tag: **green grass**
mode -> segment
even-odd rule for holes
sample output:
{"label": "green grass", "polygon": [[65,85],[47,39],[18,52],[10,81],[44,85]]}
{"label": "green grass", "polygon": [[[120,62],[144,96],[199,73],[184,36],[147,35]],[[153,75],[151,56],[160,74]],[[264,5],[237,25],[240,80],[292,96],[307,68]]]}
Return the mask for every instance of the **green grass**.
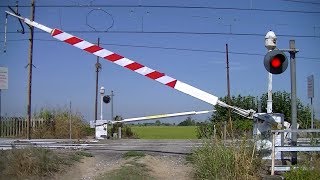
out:
{"label": "green grass", "polygon": [[149,169],[145,166],[147,165],[140,163],[132,161],[130,161],[124,165],[119,169],[112,171],[108,173],[103,174],[102,176],[97,178],[97,180],[125,180],[123,179],[130,180],[135,180],[148,179],[148,180],[155,179],[148,174]]}
{"label": "green grass", "polygon": [[136,134],[137,134],[138,138],[143,139],[197,139],[196,132],[196,126],[131,126],[132,131]]}
{"label": "green grass", "polygon": [[284,175],[287,180],[319,180],[320,176],[320,170],[315,169],[311,169],[303,168],[299,167],[301,168],[294,169],[285,173]]}
{"label": "green grass", "polygon": [[187,160],[193,165],[195,173],[195,179],[200,179],[251,179],[249,180],[261,179],[258,172],[260,172],[263,165],[261,159],[254,150],[254,146],[247,146],[250,144],[245,141],[240,144],[238,143],[234,143],[227,147],[221,142],[218,141],[214,142],[206,142],[201,146],[195,149],[191,156],[187,157]]}
{"label": "green grass", "polygon": [[138,157],[138,158],[146,156],[145,155],[145,153],[137,151],[130,151],[126,152],[124,155],[123,153],[123,157],[127,159],[131,157]]}
{"label": "green grass", "polygon": [[75,154],[79,156],[86,157],[94,157],[94,155],[89,152],[83,151],[77,151]]}
{"label": "green grass", "polygon": [[151,179],[155,179],[149,175],[149,170],[146,165],[138,161],[140,157],[141,158],[145,156],[146,155],[142,152],[134,151],[129,151],[125,153],[124,152],[123,157],[126,159],[131,159],[123,165],[118,169],[103,174],[99,177],[95,179],[100,180],[124,180],[122,179],[130,180]]}
{"label": "green grass", "polygon": [[298,155],[300,158],[298,165],[292,170],[285,173],[284,176],[286,179],[291,180],[301,180],[305,179],[312,180],[316,180],[320,179],[320,154],[316,152],[308,153],[299,152]]}

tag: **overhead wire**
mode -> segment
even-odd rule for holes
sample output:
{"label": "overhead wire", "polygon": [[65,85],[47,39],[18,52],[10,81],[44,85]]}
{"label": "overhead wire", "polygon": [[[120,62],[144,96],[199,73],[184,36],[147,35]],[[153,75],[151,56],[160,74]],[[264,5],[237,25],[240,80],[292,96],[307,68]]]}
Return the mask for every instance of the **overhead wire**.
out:
{"label": "overhead wire", "polygon": [[282,1],[296,3],[310,4],[315,5],[320,5],[320,3],[311,1],[307,1],[295,0],[280,0]]}
{"label": "overhead wire", "polygon": [[[102,45],[117,46],[124,47],[143,48],[155,49],[170,50],[186,51],[197,52],[216,53],[226,54],[225,53],[225,51],[217,50],[207,50],[203,49],[185,48],[169,47],[159,46],[139,45],[126,44],[108,43],[99,43]],[[230,54],[242,55],[255,56],[265,56],[265,54],[257,53],[240,52],[234,51],[229,51]],[[297,58],[299,58],[311,60],[318,62],[320,62],[320,56],[319,58],[315,57],[311,57],[297,56]],[[53,39],[38,39],[36,38],[33,40],[38,41],[57,42],[61,43],[63,42]],[[7,42],[13,42],[24,41],[28,41],[28,39],[13,39],[11,40],[7,40]],[[4,42],[2,41],[0,41],[0,42]]]}
{"label": "overhead wire", "polygon": [[[189,6],[169,5],[114,5],[108,4],[110,5],[104,4],[97,4],[95,5],[92,4],[88,5],[37,5],[37,8],[142,8],[140,7],[147,8],[158,8],[179,9],[195,9],[220,10],[224,10],[245,11],[253,11],[268,12],[272,12],[293,13],[314,14],[320,14],[320,11],[311,11],[297,10],[277,9],[273,9],[253,8],[247,8],[227,7],[215,7],[209,6],[211,7],[203,6]],[[32,6],[28,5],[21,5],[18,7],[26,7],[28,8]],[[0,7],[8,7],[2,5]]]}
{"label": "overhead wire", "polygon": [[107,15],[111,18],[111,24],[105,28],[107,29],[104,30],[104,32],[108,32],[114,25],[115,22],[114,19],[113,15],[107,11],[100,8],[95,8],[97,9],[93,9],[88,12],[86,16],[86,24],[87,26],[95,31],[97,31],[97,29],[91,25],[90,25],[89,21],[89,17],[91,14],[92,13],[96,11],[100,11]]}
{"label": "overhead wire", "polygon": [[[262,37],[260,36],[265,36],[265,34],[257,33],[243,33],[223,32],[198,32],[178,31],[110,31],[109,29],[108,33],[119,34],[170,34],[175,35],[179,34],[186,35],[222,35],[241,36],[257,36]],[[312,35],[307,35],[281,34],[277,34],[278,37],[285,37],[304,38],[320,38],[320,36]],[[82,30],[64,30],[65,32],[74,33],[104,33],[107,31],[100,31]],[[47,32],[39,31],[35,31],[35,33],[45,33]],[[18,32],[11,31],[9,32],[6,33],[16,33]],[[0,32],[0,34],[3,33],[5,32]]]}
{"label": "overhead wire", "polygon": [[[243,33],[221,32],[201,32],[179,31],[109,31],[114,24],[114,20],[112,15],[106,11],[102,10],[101,7],[116,8],[139,8],[143,7],[148,8],[175,8],[198,9],[208,9],[231,10],[245,10],[274,11],[281,11],[283,10],[263,9],[241,8],[215,7],[193,6],[180,6],[174,5],[170,6],[166,5],[140,5],[142,4],[136,5],[94,5],[92,2],[95,0],[92,0],[88,5],[78,3],[77,5],[39,5],[36,7],[56,7],[60,8],[67,7],[80,7],[95,8],[99,9],[93,9],[89,12],[87,16],[93,11],[100,10],[108,14],[112,18],[112,23],[110,27],[108,27],[106,31],[99,31],[94,28],[88,24],[88,17],[86,17],[86,25],[95,31],[87,30],[65,30],[66,32],[75,33],[103,33],[108,31],[108,33],[137,34],[175,34],[196,35],[220,35],[243,36],[265,36],[265,34],[253,33]],[[305,38],[320,38],[320,36],[315,35],[294,35],[280,34],[276,36],[282,37]],[[28,5],[21,5],[18,7],[31,7]],[[284,10],[282,12],[294,12],[291,10]],[[304,11],[302,12],[315,13],[320,13],[320,12],[312,12]],[[38,33],[45,33],[40,31],[35,31]],[[9,33],[17,33],[15,32],[6,32]],[[5,32],[0,32],[0,34],[3,33]],[[70,2],[77,3],[72,1]]]}
{"label": "overhead wire", "polygon": [[[276,11],[283,12],[293,12],[316,13],[320,13],[320,12],[284,10],[266,9],[231,8],[223,7],[225,8],[217,7],[191,6],[170,6],[164,5],[160,6],[150,5],[93,5],[91,0],[90,5],[80,5],[82,4],[74,5],[39,5],[36,7],[57,7],[61,8],[65,7],[69,8],[74,7],[83,7],[92,8],[96,7],[99,8],[103,7],[124,8],[142,7],[149,8],[174,8],[197,9],[207,9],[228,10],[246,10],[267,11],[278,12]],[[228,32],[230,33],[222,32],[200,32],[166,31],[109,31],[110,27],[106,29],[108,29],[108,33],[113,33],[136,34],[169,34],[200,35],[221,35],[244,36],[264,36],[264,34],[254,33],[236,33]],[[223,51],[210,50],[181,48],[167,47],[154,46],[134,45],[112,44],[106,44],[104,45],[123,46],[131,47],[150,48],[154,48],[174,50],[199,51],[197,52],[207,52],[226,53]],[[320,36],[310,35],[290,35],[280,34],[276,36],[283,37],[308,38],[320,38]],[[104,33],[107,31],[97,31],[95,28],[94,31],[84,30],[66,30],[66,32],[75,33]],[[264,56],[263,54],[259,54],[238,52],[231,52],[229,53],[234,54],[253,55]],[[314,58],[302,57],[308,59],[318,60],[320,58]],[[55,41],[53,40],[34,39],[41,41]],[[31,7],[26,5],[18,6],[21,7]],[[44,33],[41,31],[35,31],[38,33]],[[114,21],[112,16],[113,21],[111,27],[113,26]],[[6,32],[9,33],[18,33],[16,32]],[[20,41],[18,40],[9,40],[12,41]],[[295,1],[297,0],[292,0]],[[1,33],[5,32],[0,32]]]}

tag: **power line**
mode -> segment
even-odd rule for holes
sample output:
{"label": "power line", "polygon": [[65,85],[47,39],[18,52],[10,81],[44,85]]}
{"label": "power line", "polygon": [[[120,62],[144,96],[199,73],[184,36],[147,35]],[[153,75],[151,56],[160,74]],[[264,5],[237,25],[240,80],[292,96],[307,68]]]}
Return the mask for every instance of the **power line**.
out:
{"label": "power line", "polygon": [[[251,11],[272,12],[293,13],[315,14],[320,14],[320,11],[310,11],[296,10],[276,9],[272,9],[252,8],[245,8],[225,7],[215,7],[195,6],[185,6],[171,5],[173,6],[165,5],[105,5],[103,4],[95,5],[89,4],[91,5],[37,5],[37,8],[142,8],[140,7],[147,8],[158,8],[179,9],[197,9],[218,10],[224,10],[245,11]],[[21,5],[18,7],[29,7],[31,6],[25,5]],[[0,6],[1,7],[8,7],[6,6]]]}
{"label": "power line", "polygon": [[310,57],[298,56],[298,58],[308,59],[311,60],[315,60],[319,62],[320,62],[320,58],[312,57]]}
{"label": "power line", "polygon": [[[209,50],[201,49],[185,48],[169,47],[157,46],[139,45],[125,44],[107,43],[99,43],[102,45],[117,46],[124,47],[143,48],[155,49],[170,50],[186,51],[197,52],[216,53],[225,54],[225,51],[217,50]],[[239,52],[233,51],[229,51],[229,54],[243,55],[254,56],[265,56],[265,54],[257,53]],[[319,58],[315,57],[310,57],[298,56],[298,58],[312,60],[318,62],[320,62],[320,56]],[[36,41],[56,42],[62,43],[63,42],[53,39],[33,39]],[[30,41],[28,40],[30,39],[16,39],[12,40],[6,40],[9,42]],[[4,42],[5,41],[0,41],[0,42]]]}
{"label": "power line", "polygon": [[308,1],[292,0],[280,0],[283,1],[287,2],[300,3],[307,4],[320,5],[320,3],[316,2]]}
{"label": "power line", "polygon": [[[65,32],[72,33],[103,33],[122,34],[168,34],[175,35],[179,34],[186,35],[223,35],[230,36],[228,35],[235,36],[257,36],[262,37],[260,36],[265,36],[265,34],[257,33],[243,33],[215,32],[198,32],[178,31],[101,31],[83,30],[65,30]],[[282,37],[302,38],[320,38],[320,36],[310,35],[295,35],[277,34],[277,36]],[[34,31],[37,33],[45,33],[47,32],[39,31]],[[20,32],[11,31],[9,32],[6,33],[18,33]],[[0,34],[3,33],[5,32],[0,32]]]}

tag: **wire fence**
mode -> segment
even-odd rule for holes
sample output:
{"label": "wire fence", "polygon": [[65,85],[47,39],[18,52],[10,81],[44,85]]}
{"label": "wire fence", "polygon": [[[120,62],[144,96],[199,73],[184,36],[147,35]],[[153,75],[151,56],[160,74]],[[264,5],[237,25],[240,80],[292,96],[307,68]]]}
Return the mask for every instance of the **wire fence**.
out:
{"label": "wire fence", "polygon": [[[1,117],[0,124],[0,137],[25,137],[27,133],[27,118],[23,117]],[[34,130],[40,127],[45,121],[42,119],[33,119],[32,118],[31,123],[33,130]]]}
{"label": "wire fence", "polygon": [[[296,167],[288,166],[285,160],[284,161],[284,156],[289,155],[293,159],[294,157],[297,164],[297,159],[299,159],[299,163],[303,168],[318,169],[320,168],[319,156],[320,152],[320,129],[300,129],[294,130],[290,129],[288,130],[271,130],[272,136],[272,146],[271,161],[272,159],[271,166],[271,175],[275,175],[275,171],[279,172],[284,171],[289,171]],[[289,134],[291,139],[291,133],[297,133],[298,139],[296,145],[292,145],[292,142],[281,142],[281,145],[277,145],[276,140],[276,134],[278,133]],[[282,165],[276,164],[276,156],[275,158],[277,152],[279,152],[282,154],[281,157]],[[295,153],[295,155],[292,154]]]}

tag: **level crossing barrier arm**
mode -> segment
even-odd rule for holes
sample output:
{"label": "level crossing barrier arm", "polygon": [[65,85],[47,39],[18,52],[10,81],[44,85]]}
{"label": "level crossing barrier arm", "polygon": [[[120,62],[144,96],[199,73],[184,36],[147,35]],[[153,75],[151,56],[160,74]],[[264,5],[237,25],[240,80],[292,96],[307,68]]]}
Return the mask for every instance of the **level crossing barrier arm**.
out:
{"label": "level crossing barrier arm", "polygon": [[27,18],[22,17],[7,11],[4,11],[8,14],[14,17],[18,18],[22,20],[27,24],[51,34],[52,37],[71,45],[92,54],[107,60],[125,68],[129,69],[139,74],[147,77],[165,85],[186,94],[203,101],[208,103],[212,105],[218,105],[223,107],[232,109],[236,113],[247,118],[252,119],[255,111],[251,109],[249,110],[245,110],[237,107],[231,106],[219,100],[218,97],[178,80],[158,71],[150,68],[139,63],[122,56],[118,54],[91,43],[75,36],[65,32],[56,28],[53,29],[39,23],[32,21]]}

